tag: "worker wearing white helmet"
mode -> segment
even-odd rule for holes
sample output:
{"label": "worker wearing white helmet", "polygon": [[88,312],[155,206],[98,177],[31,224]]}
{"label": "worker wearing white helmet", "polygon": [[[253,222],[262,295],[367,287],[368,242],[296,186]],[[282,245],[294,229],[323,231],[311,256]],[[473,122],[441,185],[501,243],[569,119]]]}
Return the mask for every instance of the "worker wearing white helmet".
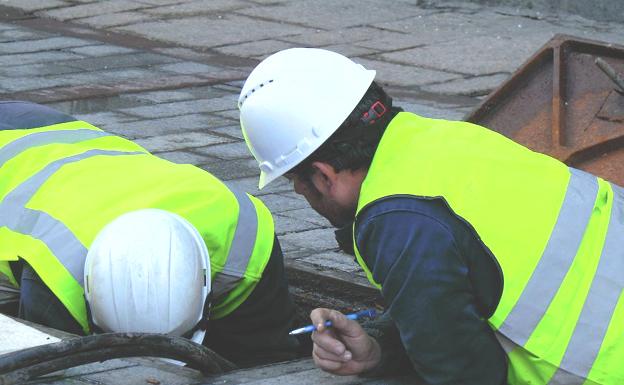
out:
{"label": "worker wearing white helmet", "polygon": [[191,337],[241,366],[297,357],[298,342],[288,337],[288,331],[293,325],[294,305],[287,289],[281,251],[275,235],[272,218],[267,208],[255,197],[231,189],[209,173],[193,166],[177,164],[155,157],[133,142],[103,131],[88,123],[43,106],[24,102],[0,102],[0,271],[21,287],[20,316],[28,320],[78,334],[100,331],[160,332]]}
{"label": "worker wearing white helmet", "polygon": [[112,221],[99,231],[88,252],[84,265],[84,289],[93,324],[105,332],[138,332],[163,333],[179,336],[193,332],[192,340],[202,344],[209,315],[207,311],[210,305],[208,298],[211,289],[209,253],[201,236],[192,224],[177,214],[157,209],[143,209],[123,214]]}
{"label": "worker wearing white helmet", "polygon": [[[317,309],[310,316],[320,329],[313,334],[315,363],[323,369],[338,374],[379,373],[412,367],[428,384],[624,384],[624,334],[620,331],[624,321],[624,277],[624,190],[620,187],[532,151],[488,129],[468,123],[425,118],[392,106],[392,100],[374,80],[375,73],[339,54],[319,49],[288,49],[270,56],[256,67],[245,82],[239,100],[241,126],[249,148],[259,163],[261,188],[283,174],[294,182],[295,191],[304,196],[313,208],[337,226],[351,228],[353,251],[372,284],[379,288],[388,306],[384,319],[364,329],[335,310]],[[330,331],[322,326],[327,318],[334,322]]]}

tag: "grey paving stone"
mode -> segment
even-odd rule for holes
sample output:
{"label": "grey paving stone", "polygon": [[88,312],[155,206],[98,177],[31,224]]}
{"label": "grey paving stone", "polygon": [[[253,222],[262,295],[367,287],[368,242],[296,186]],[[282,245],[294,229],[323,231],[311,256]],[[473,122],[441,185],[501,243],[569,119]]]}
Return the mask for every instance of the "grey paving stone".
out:
{"label": "grey paving stone", "polygon": [[331,45],[360,42],[368,40],[372,38],[385,38],[389,39],[396,38],[405,34],[365,26],[352,27],[335,29],[326,31],[318,29],[311,33],[307,32],[302,34],[293,35],[281,37],[280,40],[290,42],[298,46],[313,47],[321,47]]}
{"label": "grey paving stone", "polygon": [[[240,80],[235,80],[224,83],[224,86],[231,86],[236,88],[240,91],[242,88],[244,83],[244,79]],[[250,67],[249,72],[251,72],[252,68],[251,69]]]}
{"label": "grey paving stone", "polygon": [[[464,14],[454,11],[452,12],[443,12],[420,15],[408,18],[394,19],[374,24],[374,26],[382,29],[404,33],[412,37],[413,43],[417,45],[427,44],[436,44],[442,42],[452,41],[459,38],[473,36],[486,36],[490,32],[480,24],[480,20],[484,18],[480,15],[476,15]],[[487,23],[487,19],[483,21]]]}
{"label": "grey paving stone", "polygon": [[142,3],[148,4],[161,6],[166,5],[180,3],[180,0],[141,0]]}
{"label": "grey paving stone", "polygon": [[227,94],[221,97],[209,99],[209,103],[204,103],[200,108],[202,112],[209,112],[230,111],[237,108],[238,98],[238,94]]}
{"label": "grey paving stone", "polygon": [[353,257],[342,252],[323,252],[325,253],[316,254],[299,259],[299,261],[312,265],[322,270],[338,270],[352,273],[359,272],[363,272],[360,266],[354,261]]}
{"label": "grey paving stone", "polygon": [[441,43],[424,47],[384,54],[380,55],[385,59],[402,63],[407,65],[441,69],[441,70],[476,75],[485,75],[504,72],[511,73],[526,60],[529,56],[552,36],[544,37],[532,35],[533,39],[514,39],[490,36],[471,37],[453,41]]}
{"label": "grey paving stone", "polygon": [[[281,196],[283,196],[291,198],[305,201],[305,197],[304,199],[303,196],[294,192],[294,189],[291,189],[291,191],[283,193],[280,193]],[[304,207],[309,207],[309,205],[308,205]],[[292,181],[290,184],[292,185]]]}
{"label": "grey paving stone", "polygon": [[205,100],[217,99],[231,94],[230,93],[213,86],[207,87],[196,87],[188,88],[188,87],[171,90],[155,91],[143,92],[130,95],[137,100],[143,101],[143,104],[166,103],[181,101],[188,101],[196,99]]}
{"label": "grey paving stone", "polygon": [[118,70],[116,71],[104,71],[92,73],[83,72],[77,73],[69,73],[46,76],[47,77],[37,77],[17,78],[13,77],[8,79],[2,80],[3,87],[12,91],[24,91],[49,88],[62,86],[65,87],[90,84],[113,84],[125,79],[131,79],[136,80],[142,78],[146,79],[154,75],[144,70]]}
{"label": "grey paving stone", "polygon": [[135,120],[133,118],[123,114],[115,112],[96,112],[98,113],[84,114],[73,114],[73,116],[80,120],[90,123],[101,128],[106,127],[114,126],[120,123],[124,123],[129,122]]}
{"label": "grey paving stone", "polygon": [[[197,114],[188,114],[175,117],[154,119],[137,121],[112,125],[105,124],[102,128],[106,130],[131,139],[140,138],[149,138],[162,135],[166,135],[182,133],[193,131],[193,137],[204,135],[209,139],[203,146],[216,143],[225,143],[233,139],[210,134],[206,127],[213,125],[208,117]],[[211,155],[199,152],[198,155]],[[203,145],[196,146],[194,142],[192,147],[198,147]],[[156,139],[151,139],[151,141],[159,141]],[[176,148],[185,148],[180,147],[176,144]],[[171,151],[167,149],[163,151]]]}
{"label": "grey paving stone", "polygon": [[359,46],[376,50],[379,53],[401,50],[418,47],[425,45],[419,38],[411,34],[394,33],[390,36],[377,36],[373,35],[370,39],[356,42],[353,44]]}
{"label": "grey paving stone", "polygon": [[149,118],[160,117],[177,116],[191,113],[210,112],[222,109],[231,108],[235,103],[231,96],[225,96],[225,97],[210,99],[198,99],[157,104],[126,109],[122,110],[126,113],[142,117],[151,117]]}
{"label": "grey paving stone", "polygon": [[591,33],[597,33],[598,35],[602,33],[612,33],[621,35],[624,28],[622,23],[609,22],[589,20],[578,15],[562,14],[545,14],[544,19],[556,25],[572,28],[579,30],[581,30],[580,26],[583,26],[582,30]]}
{"label": "grey paving stone", "polygon": [[171,152],[162,152],[158,153],[158,157],[168,160],[175,163],[184,164],[190,164],[197,165],[205,163],[213,160],[214,159],[185,151],[173,151]]}
{"label": "grey paving stone", "polygon": [[[92,84],[96,84],[113,83],[106,78],[104,73],[88,73],[83,71],[74,73],[61,74],[54,76],[48,76],[44,78],[46,82],[53,81],[51,82],[56,82],[55,86],[61,86],[65,87],[81,85]],[[46,84],[45,87],[36,87],[39,88],[46,88],[51,86]]]}
{"label": "grey paving stone", "polygon": [[62,6],[67,4],[63,1],[55,0],[2,0],[1,4],[7,6],[15,7],[27,11],[32,11],[43,10],[57,7]]}
{"label": "grey paving stone", "polygon": [[228,14],[221,18],[205,16],[200,16],[156,22],[113,28],[117,31],[137,33],[150,38],[177,43],[187,46],[200,47],[212,47],[278,37],[290,34],[302,33],[307,30],[302,27],[298,27],[277,22],[272,22],[261,20],[255,20],[247,17]]}
{"label": "grey paving stone", "polygon": [[[284,252],[284,256],[285,260],[295,261],[299,263],[299,261],[314,254],[318,253],[318,251],[313,249],[303,248],[297,247],[293,245],[289,244],[290,245],[282,246],[282,251]],[[282,237],[280,236],[278,239]]]}
{"label": "grey paving stone", "polygon": [[96,72],[98,78],[104,81],[108,80],[109,83],[113,84],[122,82],[127,80],[138,81],[145,79],[152,79],[155,77],[163,78],[167,75],[152,68],[145,69],[143,68],[119,68],[117,69],[113,69],[101,70]]}
{"label": "grey paving stone", "polygon": [[[262,197],[262,200],[273,213],[281,213],[285,211],[299,209],[309,207],[309,205],[302,196],[294,197],[287,194],[267,194]],[[257,163],[254,163],[255,171],[256,169],[256,176],[258,173]],[[315,222],[316,226],[319,224]]]}
{"label": "grey paving stone", "polygon": [[106,69],[122,68],[126,67],[145,66],[175,62],[176,59],[163,55],[148,53],[130,53],[128,54],[124,54],[101,57],[90,57],[64,63],[66,65],[91,71]]}
{"label": "grey paving stone", "polygon": [[240,90],[240,88],[233,92],[230,88],[225,86],[222,84],[217,84],[213,85],[201,86],[186,89],[190,92],[197,98],[201,99],[212,98],[217,98],[226,96],[230,95],[237,97]]}
{"label": "grey paving stone", "polygon": [[211,87],[226,91],[231,94],[239,95],[242,88],[242,84],[238,85],[232,85],[233,82],[230,82],[222,84],[217,84]]}
{"label": "grey paving stone", "polygon": [[157,91],[135,94],[136,99],[152,103],[162,103],[192,99],[194,97],[190,91],[186,90],[173,90],[169,91]]}
{"label": "grey paving stone", "polygon": [[[219,111],[214,112],[214,114],[231,120],[237,123],[239,122],[240,115],[240,111],[237,109],[229,109],[231,110]],[[236,135],[242,139],[242,132],[241,135]],[[238,128],[240,131],[240,126]]]}
{"label": "grey paving stone", "polygon": [[75,73],[83,70],[53,63],[43,64],[24,64],[14,63],[18,65],[8,66],[4,66],[0,68],[0,75],[9,77],[30,76],[35,76],[58,75],[69,73]]}
{"label": "grey paving stone", "polygon": [[339,53],[345,56],[353,58],[353,57],[362,56],[368,55],[376,53],[376,51],[372,49],[352,44],[337,44],[333,45],[329,45],[322,48]]}
{"label": "grey paving stone", "polygon": [[252,156],[247,147],[245,143],[241,141],[235,142],[202,148],[196,148],[192,151],[201,154],[211,156],[226,160],[241,159],[251,158]]}
{"label": "grey paving stone", "polygon": [[132,10],[151,7],[151,6],[141,2],[129,0],[110,0],[108,1],[100,1],[88,4],[83,4],[67,7],[46,11],[37,12],[37,14],[61,20],[65,20],[81,18],[112,13]]}
{"label": "grey paving stone", "polygon": [[50,37],[44,39],[19,41],[8,43],[2,43],[2,51],[4,54],[15,53],[24,53],[45,51],[84,46],[93,44],[87,40],[69,37]]}
{"label": "grey paving stone", "polygon": [[436,93],[457,95],[482,96],[489,94],[494,89],[500,85],[509,78],[509,74],[494,74],[496,75],[482,76],[465,79],[460,79],[438,84],[431,85],[422,87],[422,90]]}
{"label": "grey paving stone", "polygon": [[411,66],[386,62],[384,61],[361,58],[356,58],[355,61],[363,65],[368,69],[377,70],[376,80],[381,83],[405,87],[415,86],[461,78],[461,75],[429,69],[421,68],[415,68]]}
{"label": "grey paving stone", "polygon": [[228,71],[223,68],[200,63],[190,62],[177,62],[179,63],[174,63],[156,66],[154,68],[165,71],[180,74],[203,74],[208,76],[212,74]]}
{"label": "grey paving stone", "polygon": [[16,28],[13,24],[5,23],[0,22],[0,31],[3,31],[16,30]]}
{"label": "grey paving stone", "polygon": [[[284,211],[279,214],[286,216],[297,219],[298,218],[305,218],[305,220],[319,225],[325,227],[331,227],[330,222],[315,211],[308,205],[304,208],[300,209],[290,210]],[[292,192],[292,185],[291,190]]]}
{"label": "grey paving stone", "polygon": [[172,56],[182,59],[188,60],[203,61],[207,61],[212,55],[208,53],[198,51],[190,48],[176,47],[165,47],[163,48],[155,48],[153,51]]}
{"label": "grey paving stone", "polygon": [[210,172],[218,178],[222,180],[230,180],[256,176],[258,174],[256,160],[250,159],[227,160],[229,161],[217,160],[201,165],[202,168]]}
{"label": "grey paving stone", "polygon": [[[227,126],[209,130],[211,131],[220,134],[228,135],[228,136],[242,140],[244,139],[241,129],[239,125],[235,125],[231,126]],[[214,113],[218,115],[220,113]]]}
{"label": "grey paving stone", "polygon": [[81,47],[69,49],[69,51],[82,55],[96,57],[123,54],[131,53],[136,52],[136,50],[124,47],[109,45],[103,45],[92,45]]}
{"label": "grey paving stone", "polygon": [[[356,2],[337,0],[306,0],[305,2],[297,1],[282,3],[272,4],[244,9],[237,12],[251,16],[283,22],[287,22],[322,29],[334,29],[352,26],[359,26],[387,20],[399,14],[405,17],[422,13],[422,9],[395,2],[385,2],[382,7],[376,0],[360,0]],[[362,12],[362,10],[370,10],[370,12]]]}
{"label": "grey paving stone", "polygon": [[297,248],[306,248],[320,251],[337,250],[338,246],[335,240],[333,229],[327,228],[322,228],[299,232],[295,232],[282,235],[280,238],[280,244],[286,248],[290,247]]}
{"label": "grey paving stone", "polygon": [[214,49],[217,51],[227,54],[236,55],[244,57],[258,57],[262,58],[278,51],[289,48],[297,47],[297,44],[270,39],[238,44],[228,45]]}
{"label": "grey paving stone", "polygon": [[182,16],[197,15],[207,13],[215,14],[225,13],[249,6],[249,4],[243,1],[237,0],[197,0],[195,1],[179,2],[173,5],[159,7],[146,10],[144,12],[153,15],[163,16],[169,18],[176,18]]}
{"label": "grey paving stone", "polygon": [[118,12],[116,13],[106,14],[76,19],[74,21],[81,24],[86,24],[98,28],[107,28],[117,26],[132,24],[149,20],[154,20],[154,18],[148,14],[137,12]]}
{"label": "grey paving stone", "polygon": [[199,147],[226,142],[228,139],[211,135],[201,132],[183,132],[179,133],[137,139],[136,142],[147,149],[151,152],[167,152]]}
{"label": "grey paving stone", "polygon": [[[37,31],[21,29],[4,29],[4,30],[0,28],[0,42],[8,42],[21,41],[34,40],[46,38],[50,36],[49,34]],[[0,51],[4,53],[4,50]]]}
{"label": "grey paving stone", "polygon": [[[127,95],[120,95],[107,97],[71,100],[52,104],[49,105],[69,114],[89,114],[103,112],[109,112],[124,107],[135,106],[145,104],[143,101],[139,100],[134,96],[137,94],[129,94]],[[128,117],[132,119],[136,117]]]}
{"label": "grey paving stone", "polygon": [[[402,107],[405,111],[414,113],[423,116],[431,118],[451,120],[462,120],[468,111],[472,109],[473,106],[462,106],[450,105],[446,106],[439,104],[433,105],[429,105],[421,103],[416,103],[398,99],[393,102],[393,104]],[[474,107],[478,104],[477,100],[474,101]]]}
{"label": "grey paving stone", "polygon": [[228,181],[228,185],[238,189],[241,191],[245,191],[255,196],[261,197],[261,196],[274,193],[280,193],[289,191],[292,189],[287,179],[285,178],[279,178],[271,183],[270,185],[263,188],[262,190],[258,189],[259,173],[255,176]]}
{"label": "grey paving stone", "polygon": [[[306,231],[320,228],[318,224],[311,223],[304,220],[297,220],[292,218],[279,215],[273,214],[276,235],[281,236],[288,233]],[[271,209],[272,213],[275,212]]]}
{"label": "grey paving stone", "polygon": [[[540,20],[534,17],[525,17],[521,15],[511,14],[500,11],[507,8],[496,7],[491,9],[485,9],[470,18],[470,26],[480,35],[500,36],[515,39],[523,39],[528,34],[532,34],[539,33],[543,34],[562,33],[569,33],[574,34],[575,30],[578,31],[587,28],[577,21],[574,26],[569,28],[559,25],[559,17],[556,23],[546,20]],[[451,18],[450,13],[447,18]],[[465,32],[469,32],[468,28]]]}
{"label": "grey paving stone", "polygon": [[34,90],[59,86],[70,84],[66,79],[57,77],[53,78],[35,77],[11,77],[9,78],[0,78],[0,84],[2,88],[11,92],[17,92]]}

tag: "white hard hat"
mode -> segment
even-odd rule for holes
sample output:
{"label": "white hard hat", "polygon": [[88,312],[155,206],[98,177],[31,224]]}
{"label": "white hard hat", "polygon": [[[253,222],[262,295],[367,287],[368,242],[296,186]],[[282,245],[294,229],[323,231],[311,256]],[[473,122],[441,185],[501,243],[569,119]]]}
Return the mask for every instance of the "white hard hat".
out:
{"label": "white hard hat", "polygon": [[270,182],[287,172],[311,154],[336,131],[354,109],[372,83],[376,72],[368,69],[337,53],[321,49],[305,48],[294,48],[281,51],[270,56],[261,62],[250,74],[243,87],[238,102],[241,126],[247,145],[258,162],[261,173],[259,187],[262,188]]}
{"label": "white hard hat", "polygon": [[[121,215],[109,223],[98,233],[87,254],[84,273],[85,293],[94,324],[107,332],[130,332],[163,333],[179,336],[194,329],[203,316],[205,303],[210,291],[210,267],[208,251],[202,237],[194,226],[179,215],[159,209],[142,209]],[[205,334],[199,330],[192,338],[195,342],[201,343]]]}

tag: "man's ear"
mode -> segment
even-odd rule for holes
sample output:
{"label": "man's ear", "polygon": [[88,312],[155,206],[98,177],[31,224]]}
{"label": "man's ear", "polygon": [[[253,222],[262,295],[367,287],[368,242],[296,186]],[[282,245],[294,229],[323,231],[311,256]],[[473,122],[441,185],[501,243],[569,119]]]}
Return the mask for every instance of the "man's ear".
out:
{"label": "man's ear", "polygon": [[310,164],[314,170],[311,180],[314,185],[320,192],[324,194],[328,194],[335,190],[336,186],[337,186],[338,174],[334,168],[334,167],[329,164],[324,162],[317,161]]}

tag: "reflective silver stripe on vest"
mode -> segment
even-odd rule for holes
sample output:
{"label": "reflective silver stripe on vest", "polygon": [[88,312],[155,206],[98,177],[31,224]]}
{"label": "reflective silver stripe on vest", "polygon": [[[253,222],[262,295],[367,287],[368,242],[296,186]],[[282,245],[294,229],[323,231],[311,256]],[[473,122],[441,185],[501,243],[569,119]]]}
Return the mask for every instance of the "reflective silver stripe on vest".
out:
{"label": "reflective silver stripe on vest", "polygon": [[[582,384],[589,373],[598,354],[620,296],[624,289],[624,188],[611,184],[613,192],[613,203],[611,211],[609,225],[599,263],[582,310],[560,366],[562,369],[557,372],[550,383],[555,384]],[[569,372],[577,373],[578,377],[573,382]]]}
{"label": "reflective silver stripe on vest", "polygon": [[64,130],[36,132],[20,137],[13,141],[6,144],[0,148],[0,168],[9,160],[13,158],[22,152],[30,148],[56,143],[74,143],[105,136],[110,136],[111,134],[106,132],[89,129],[77,129],[75,130]]}
{"label": "reflective silver stripe on vest", "polygon": [[543,254],[516,304],[501,326],[500,331],[519,345],[524,346],[531,334],[542,318],[558,290],[577,253],[594,207],[598,189],[598,182],[595,176],[579,170],[570,168],[571,174],[565,197],[556,222]]}
{"label": "reflective silver stripe on vest", "polygon": [[[584,380],[580,382],[577,382],[580,380],[578,376],[571,373],[566,372],[560,368],[559,370],[560,376],[559,380],[554,378],[547,384],[552,385],[582,384]],[[521,349],[519,350],[525,351],[523,347],[516,344],[501,333],[499,331],[495,331],[495,336],[506,354],[508,355],[516,349]]]}
{"label": "reflective silver stripe on vest", "polygon": [[509,355],[514,349],[518,348],[518,345],[516,344],[504,335],[498,331],[494,332],[496,338],[506,354]]}
{"label": "reflective silver stripe on vest", "polygon": [[130,152],[99,150],[90,150],[83,153],[54,161],[22,183],[5,196],[0,205],[0,226],[5,226],[15,232],[30,236],[43,242],[66,268],[71,275],[82,285],[83,279],[84,262],[87,250],[64,223],[42,211],[29,209],[26,205],[41,186],[59,169],[64,165],[95,156],[112,156],[146,154],[142,152]]}
{"label": "reflective silver stripe on vest", "polygon": [[239,215],[235,232],[225,265],[222,271],[216,274],[212,282],[212,291],[213,299],[217,299],[232,290],[243,277],[248,265],[255,246],[258,226],[258,219],[255,207],[248,195],[231,188],[230,189],[237,199],[239,206]]}

